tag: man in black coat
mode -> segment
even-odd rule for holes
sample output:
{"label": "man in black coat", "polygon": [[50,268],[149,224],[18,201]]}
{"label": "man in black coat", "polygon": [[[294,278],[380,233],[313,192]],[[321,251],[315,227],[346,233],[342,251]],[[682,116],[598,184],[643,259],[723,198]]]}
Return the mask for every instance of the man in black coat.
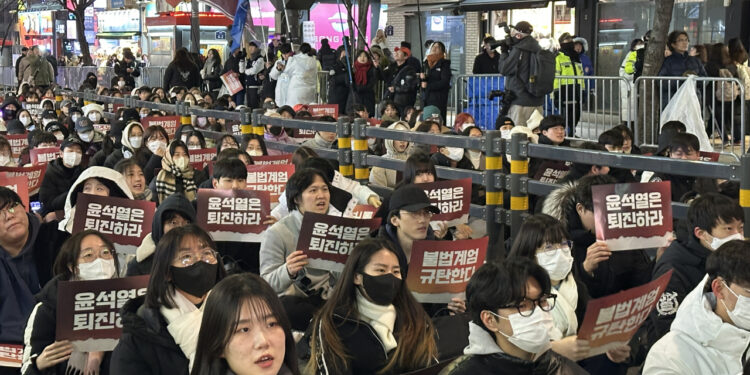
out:
{"label": "man in black coat", "polygon": [[[81,164],[84,144],[76,137],[69,137],[61,144],[61,156],[48,163],[47,168],[39,190],[39,199],[42,205],[42,209],[39,214],[43,216],[56,211],[63,211],[67,195],[70,188],[79,176],[83,170]],[[76,158],[74,154],[79,154]]]}
{"label": "man in black coat", "polygon": [[[421,73],[422,71],[422,64],[419,59],[410,54],[410,55],[407,60],[407,64],[414,68],[417,73]],[[411,43],[403,41],[400,43],[400,47],[409,49],[411,52]]]}
{"label": "man in black coat", "polygon": [[395,47],[394,52],[395,61],[391,66],[390,70],[394,72],[393,76],[388,87],[388,96],[397,106],[399,113],[404,113],[405,107],[413,106],[416,100],[417,91],[419,83],[419,79],[416,71],[413,66],[409,65],[407,62],[411,55],[410,49],[405,47]]}
{"label": "man in black coat", "polygon": [[[245,82],[245,51],[241,48],[239,48],[234,51],[226,61],[224,67],[222,71],[222,75],[228,72],[232,71],[238,74],[238,78],[240,82]],[[236,105],[243,105],[245,101],[245,91],[244,89],[233,96],[233,98]]]}
{"label": "man in black coat", "polygon": [[140,69],[135,61],[135,57],[131,51],[127,50],[123,52],[123,59],[116,62],[114,67],[114,71],[117,77],[123,77],[125,80],[127,86],[133,88],[136,86],[134,77],[140,76]]}
{"label": "man in black coat", "polygon": [[21,50],[21,54],[18,58],[15,63],[15,76],[18,77],[18,71],[21,60],[26,57],[27,54],[29,49],[27,48],[29,47],[23,47]]}
{"label": "man in black coat", "polygon": [[499,74],[499,55],[491,46],[495,43],[495,39],[492,37],[486,37],[483,41],[483,51],[475,57],[472,73],[475,74]]}

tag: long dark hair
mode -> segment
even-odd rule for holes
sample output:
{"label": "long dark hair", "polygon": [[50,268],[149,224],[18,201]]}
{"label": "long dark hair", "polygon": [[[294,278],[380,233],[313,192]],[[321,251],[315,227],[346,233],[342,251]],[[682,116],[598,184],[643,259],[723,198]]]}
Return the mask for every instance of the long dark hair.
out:
{"label": "long dark hair", "polygon": [[708,61],[711,62],[719,67],[726,67],[733,64],[732,58],[730,56],[729,51],[726,45],[722,43],[716,43],[711,45],[711,49],[709,54]]}
{"label": "long dark hair", "polygon": [[81,243],[86,236],[95,235],[101,239],[111,252],[113,257],[116,271],[116,277],[119,276],[119,264],[118,257],[112,242],[110,241],[98,231],[89,229],[77,233],[68,238],[62,245],[53,265],[53,274],[60,277],[61,280],[72,280],[77,274],[78,259],[81,251]]}
{"label": "long dark hair", "polygon": [[174,57],[170,64],[183,71],[188,71],[192,69],[197,68],[197,66],[194,62],[187,49],[183,47],[178,49],[175,53]]}
{"label": "long dark hair", "polygon": [[256,140],[259,142],[263,155],[268,155],[268,152],[267,147],[265,143],[264,137],[262,135],[254,134],[245,134],[247,135],[243,135],[241,150],[246,151],[247,147],[251,140]]}
{"label": "long dark hair", "polygon": [[558,244],[570,238],[564,225],[558,220],[546,214],[535,214],[527,218],[521,226],[519,231],[519,235],[515,240],[509,253],[508,257],[517,257],[528,258],[536,261],[536,251],[545,244]]}
{"label": "long dark hair", "polygon": [[223,357],[223,353],[237,328],[243,306],[248,305],[256,317],[263,317],[271,314],[283,329],[285,334],[285,344],[284,365],[295,375],[299,375],[299,371],[295,349],[295,342],[291,332],[291,326],[286,314],[276,294],[266,281],[256,275],[249,273],[231,275],[216,284],[211,293],[207,299],[197,343],[195,363],[190,374],[199,375],[225,375],[230,370],[227,361]]}
{"label": "long dark hair", "polygon": [[218,66],[221,66],[221,57],[219,53],[215,48],[211,48],[208,52],[209,57],[212,53],[214,55],[215,61]]}
{"label": "long dark hair", "polygon": [[408,157],[405,163],[402,180],[397,184],[396,188],[404,185],[413,184],[416,177],[421,174],[428,173],[432,174],[437,181],[437,175],[435,166],[429,155],[423,152],[416,152],[416,153]]}
{"label": "long dark hair", "polygon": [[738,64],[744,64],[748,59],[748,54],[742,42],[739,38],[732,38],[727,42],[730,55],[733,61]]}
{"label": "long dark hair", "polygon": [[[359,242],[352,251],[331,296],[312,321],[313,331],[310,340],[311,356],[307,366],[310,373],[317,373],[318,367],[317,358],[325,356],[333,373],[339,373],[346,367],[345,363],[350,357],[337,332],[337,327],[333,320],[334,314],[342,315],[346,318],[358,319],[359,315],[357,308],[355,278],[357,274],[364,274],[364,269],[374,255],[384,249],[391,252],[398,258],[394,245],[384,238],[369,238]],[[405,324],[399,325],[393,335],[398,338],[398,346],[385,367],[377,373],[387,373],[397,368],[402,371],[416,370],[428,366],[437,353],[433,326],[423,307],[414,299],[404,279],[393,303],[397,313],[397,319]],[[320,345],[324,343],[325,349]]]}

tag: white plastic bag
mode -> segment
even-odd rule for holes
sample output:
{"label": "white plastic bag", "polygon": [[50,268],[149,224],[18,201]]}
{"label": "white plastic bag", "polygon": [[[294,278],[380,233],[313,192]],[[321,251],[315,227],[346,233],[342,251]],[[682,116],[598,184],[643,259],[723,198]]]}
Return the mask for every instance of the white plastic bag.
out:
{"label": "white plastic bag", "polygon": [[660,120],[660,129],[667,121],[679,121],[686,125],[687,133],[693,134],[698,137],[700,144],[700,151],[705,151],[712,152],[713,148],[706,132],[704,122],[702,116],[701,105],[696,92],[696,83],[695,76],[691,75],[685,80],[662,112]]}

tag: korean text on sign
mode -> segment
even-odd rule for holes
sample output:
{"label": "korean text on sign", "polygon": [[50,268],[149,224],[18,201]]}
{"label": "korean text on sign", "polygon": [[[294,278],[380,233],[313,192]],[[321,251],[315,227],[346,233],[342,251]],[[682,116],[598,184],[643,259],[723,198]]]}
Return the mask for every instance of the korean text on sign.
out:
{"label": "korean text on sign", "polygon": [[[423,189],[433,205],[439,208],[441,213],[433,217],[433,221],[462,219],[468,220],[471,196],[471,178],[465,178],[467,179],[440,181],[429,183],[420,184],[416,185]],[[460,222],[452,222],[450,226],[458,224]]]}
{"label": "korean text on sign", "polygon": [[468,282],[478,267],[477,263],[479,252],[479,248],[454,251],[443,251],[425,252],[420,273],[420,282],[425,285],[456,284],[454,283]]}
{"label": "korean text on sign", "polygon": [[88,229],[93,229],[105,234],[111,234],[119,236],[129,236],[141,238],[143,231],[143,226],[145,210],[138,208],[125,207],[107,204],[89,203],[86,208],[86,216],[84,226]]}
{"label": "korean text on sign", "polygon": [[304,214],[296,248],[305,252],[309,262],[308,267],[318,269],[341,272],[353,248],[362,240],[368,237],[372,231],[380,227],[380,219],[354,219],[307,212]]}
{"label": "korean text on sign", "polygon": [[[612,194],[605,197],[606,201],[607,217],[607,225],[609,229],[632,228],[647,226],[658,226],[663,225],[662,197],[660,192],[645,192],[643,193],[628,193],[621,195]],[[628,212],[623,212],[623,208],[629,208]]]}
{"label": "korean text on sign", "polygon": [[331,225],[321,222],[316,222],[313,227],[312,236],[308,250],[332,254],[346,255],[350,254],[356,243],[368,237],[371,229],[367,227],[353,227],[337,225]]}
{"label": "korean text on sign", "polygon": [[263,219],[261,215],[262,202],[260,198],[234,197],[208,197],[208,203],[207,224],[212,225],[260,225]]}
{"label": "korean text on sign", "polygon": [[[118,328],[122,328],[121,318],[118,312],[128,300],[136,297],[145,295],[146,288],[139,289],[119,290],[115,291],[81,292],[75,294],[74,299],[73,331],[78,331],[83,330],[88,331]],[[94,311],[101,307],[108,309],[110,311]]]}

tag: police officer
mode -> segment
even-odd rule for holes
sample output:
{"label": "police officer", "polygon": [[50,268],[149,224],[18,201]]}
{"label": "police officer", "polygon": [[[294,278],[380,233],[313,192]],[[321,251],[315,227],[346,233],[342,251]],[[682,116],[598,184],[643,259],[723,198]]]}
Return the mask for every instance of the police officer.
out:
{"label": "police officer", "polygon": [[[575,127],[580,118],[581,106],[581,93],[584,87],[584,79],[564,78],[560,79],[556,78],[554,82],[554,88],[556,92],[554,102],[565,118],[566,122],[566,127],[568,136],[574,136],[575,132]],[[564,33],[559,39],[560,45],[560,51],[556,57],[556,61],[555,76],[583,76],[583,69],[580,58],[580,54],[575,50],[574,38],[568,33]]]}

